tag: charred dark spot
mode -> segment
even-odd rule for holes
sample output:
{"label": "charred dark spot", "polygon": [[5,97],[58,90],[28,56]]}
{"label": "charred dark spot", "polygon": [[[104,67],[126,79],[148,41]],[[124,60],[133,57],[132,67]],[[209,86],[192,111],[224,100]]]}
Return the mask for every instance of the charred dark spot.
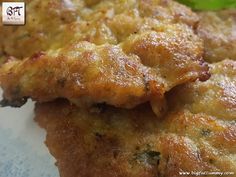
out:
{"label": "charred dark spot", "polygon": [[201,81],[207,81],[211,76],[211,75],[209,71],[204,71],[206,72],[203,72],[199,79]]}
{"label": "charred dark spot", "polygon": [[26,103],[27,102],[27,98],[25,97],[23,98],[11,100],[4,99],[0,101],[0,106],[3,107],[8,107],[6,106],[15,107],[20,107]]}
{"label": "charred dark spot", "polygon": [[100,140],[103,139],[104,135],[100,134],[102,133],[96,132],[95,133],[96,140]]}
{"label": "charred dark spot", "polygon": [[61,78],[57,80],[57,84],[61,86],[61,87],[65,87],[65,86],[67,79],[65,78]]}
{"label": "charred dark spot", "polygon": [[206,70],[202,72],[199,78],[200,81],[204,81],[208,80],[211,76],[210,72],[209,71],[209,67],[207,63],[202,59],[200,61],[200,65]]}
{"label": "charred dark spot", "polygon": [[38,60],[41,56],[45,55],[45,52],[39,51],[41,52],[38,52],[34,54],[30,57],[30,60],[34,61]]}

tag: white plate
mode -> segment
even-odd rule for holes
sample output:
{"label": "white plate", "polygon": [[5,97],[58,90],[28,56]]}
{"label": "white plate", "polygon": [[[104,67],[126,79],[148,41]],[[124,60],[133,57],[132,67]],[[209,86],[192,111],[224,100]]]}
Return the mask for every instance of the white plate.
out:
{"label": "white plate", "polygon": [[[57,177],[59,176],[57,168],[54,164],[55,160],[49,153],[44,143],[45,137],[45,131],[38,126],[36,122],[33,121],[34,115],[33,111],[34,107],[34,103],[32,101],[28,101],[27,104],[20,108],[11,108],[7,107],[3,108],[0,107],[0,177]],[[2,95],[1,89],[0,91],[0,95]]]}

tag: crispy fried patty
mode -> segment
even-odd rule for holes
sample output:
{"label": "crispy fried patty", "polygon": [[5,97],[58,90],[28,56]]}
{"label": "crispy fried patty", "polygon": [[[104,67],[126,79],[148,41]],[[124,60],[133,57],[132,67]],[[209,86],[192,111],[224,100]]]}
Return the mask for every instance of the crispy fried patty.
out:
{"label": "crispy fried patty", "polygon": [[[81,9],[78,4],[78,17],[69,30],[64,29],[62,33],[68,33],[73,35],[73,39],[63,43],[62,46],[45,51],[38,52],[33,55],[22,60],[12,59],[7,61],[0,69],[0,85],[4,91],[4,103],[8,103],[14,106],[20,106],[29,97],[41,102],[50,101],[60,97],[65,98],[79,105],[90,105],[94,103],[106,103],[117,107],[132,108],[137,105],[145,102],[150,101],[154,111],[158,115],[164,114],[165,106],[164,94],[174,87],[181,84],[194,81],[197,79],[204,80],[209,79],[208,67],[203,58],[203,47],[202,40],[194,33],[193,28],[197,21],[197,16],[187,8],[175,2],[163,0],[157,1],[132,0],[124,1],[99,1],[94,4],[81,1]],[[55,1],[48,4],[40,1],[39,5],[48,5]],[[31,43],[25,45],[25,47],[35,45]],[[20,48],[15,47],[16,50]],[[59,7],[58,11],[61,12]]]}
{"label": "crispy fried patty", "polygon": [[204,55],[205,60],[212,63],[214,62],[221,61],[227,58],[229,59],[236,60],[236,10],[232,9],[233,10],[229,10],[210,12],[203,12],[199,13],[200,18],[200,22],[197,29],[198,34],[204,41],[205,57]]}
{"label": "crispy fried patty", "polygon": [[235,61],[226,60],[220,63],[210,65],[212,77],[208,81],[203,83],[199,82],[182,86],[173,90],[168,96],[169,112],[161,119],[157,120],[148,105],[141,105],[131,110],[119,109],[104,105],[97,105],[89,109],[85,109],[79,108],[65,101],[60,101],[43,104],[37,104],[36,109],[36,120],[47,132],[47,136],[46,143],[51,153],[56,159],[59,170],[62,177],[91,177],[95,175],[98,177],[108,177],[112,176],[123,177],[130,177],[134,176],[147,177],[177,177],[182,175],[178,172],[215,172],[215,171],[236,173],[236,131],[235,112],[236,104],[235,100],[236,92],[236,85],[235,80],[236,76]]}
{"label": "crispy fried patty", "polygon": [[0,23],[0,41],[1,53],[14,56],[18,58],[23,58],[31,56],[36,52],[60,48],[73,39],[85,40],[97,44],[103,44],[105,43],[116,44],[125,39],[131,34],[136,33],[143,28],[148,27],[148,24],[144,24],[143,18],[155,19],[157,21],[164,21],[167,23],[183,23],[194,27],[199,17],[186,7],[170,0],[130,0],[126,1],[120,0],[65,0],[25,0],[26,4],[26,24],[23,26],[5,26]]}

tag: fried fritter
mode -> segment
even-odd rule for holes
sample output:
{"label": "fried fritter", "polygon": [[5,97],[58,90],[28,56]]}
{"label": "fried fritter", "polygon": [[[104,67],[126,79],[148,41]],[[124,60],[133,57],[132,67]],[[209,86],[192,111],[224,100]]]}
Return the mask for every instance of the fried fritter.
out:
{"label": "fried fritter", "polygon": [[205,59],[210,62],[215,62],[223,60],[226,58],[233,59],[231,60],[236,60],[236,10],[231,9],[233,10],[228,10],[212,12],[203,12],[199,13],[200,17],[200,22],[197,29],[199,35],[204,41],[205,55]]}
{"label": "fried fritter", "polygon": [[36,120],[47,132],[47,136],[46,143],[52,155],[56,158],[61,177],[108,177],[112,176],[123,177],[161,177],[159,176],[173,177],[182,176],[178,173],[184,171],[190,172],[194,171],[198,172],[211,171],[232,172],[236,173],[236,163],[235,159],[236,151],[236,127],[235,122],[223,122],[205,114],[193,114],[186,110],[171,113],[166,117],[164,122],[159,122],[148,106],[143,106],[130,110],[97,107],[98,110],[87,110],[78,108],[67,103],[47,103],[36,106]]}
{"label": "fried fritter", "polygon": [[[70,32],[70,24],[76,20],[78,15],[76,10],[83,7],[81,1],[61,0],[63,1],[55,0],[25,0],[26,8],[26,24],[22,26],[4,26],[0,21],[0,44],[2,52],[7,55],[16,57],[20,58],[32,56],[36,52],[48,50],[52,48],[57,48],[62,46],[73,38],[74,34]],[[13,2],[21,1],[21,0],[17,0]],[[5,2],[7,0],[2,0]],[[68,3],[65,2],[72,2]]]}
{"label": "fried fritter", "polygon": [[146,31],[132,36],[119,45],[113,45],[107,44],[101,45],[97,45],[87,42],[79,42],[73,43],[61,49],[49,51],[48,53],[38,53],[24,60],[10,60],[0,68],[0,84],[4,91],[4,98],[9,101],[15,103],[16,100],[20,100],[25,97],[30,97],[40,102],[49,101],[61,97],[66,98],[78,104],[102,103],[102,102],[119,107],[131,108],[141,103],[151,100],[154,105],[164,98],[164,94],[176,85],[196,80],[196,79],[205,80],[208,78],[208,67],[203,61],[201,57],[202,53],[201,42],[198,37],[194,35],[191,29],[185,25],[173,24],[175,25],[157,24],[156,30]]}
{"label": "fried fritter", "polygon": [[236,120],[236,61],[230,60],[223,60],[223,61],[210,65],[211,78],[207,81],[203,82],[196,81],[196,82],[175,88],[173,92],[170,95],[170,103],[172,103],[171,107],[176,106],[184,107],[189,110],[193,113],[198,113],[202,112],[208,115],[212,116],[217,117],[223,120]]}
{"label": "fried fritter", "polygon": [[127,1],[119,0],[78,0],[26,0],[26,25],[22,26],[4,26],[0,23],[0,45],[3,53],[19,58],[29,57],[36,52],[45,51],[51,49],[57,49],[62,47],[67,43],[74,39],[88,41],[97,44],[105,44],[103,43],[117,44],[132,34],[138,32],[149,25],[144,23],[147,18],[151,20],[162,21],[166,23],[183,23],[193,27],[195,26],[198,19],[197,15],[188,8],[173,1],[169,0],[125,0]]}
{"label": "fried fritter", "polygon": [[[61,96],[80,105],[87,105],[104,102],[119,107],[131,108],[143,102],[150,101],[156,114],[160,115],[165,109],[164,93],[177,85],[198,79],[205,80],[209,77],[207,72],[208,68],[202,59],[203,51],[202,40],[192,31],[198,20],[197,16],[186,7],[170,0],[153,0],[149,1],[139,0],[124,1],[120,0],[110,1],[80,1],[76,3],[72,1],[34,1],[28,2],[29,23],[25,26],[8,28],[14,31],[10,40],[4,33],[5,26],[2,28],[4,36],[2,42],[4,50],[8,48],[7,54],[23,57],[28,52],[34,54],[30,57],[26,57],[23,61],[17,60],[10,60],[0,68],[0,84],[4,91],[4,104],[21,105],[26,101],[26,97],[30,97],[37,101],[50,101]],[[43,34],[42,42],[35,42],[35,47],[33,41],[39,34]],[[29,34],[29,38],[15,39],[23,32]],[[64,19],[65,12],[69,11],[69,20]],[[48,15],[44,10],[48,8],[52,15]],[[34,53],[35,48],[41,52]],[[31,23],[38,16],[36,21]],[[33,50],[28,50],[29,46]]]}
{"label": "fried fritter", "polygon": [[[189,172],[191,177],[196,176],[195,171],[200,176],[215,177],[211,172],[229,172],[231,177],[236,174],[236,121],[235,107],[236,85],[235,81],[236,73],[236,61],[227,60],[220,63],[211,65],[212,78],[206,82],[198,82],[179,87],[173,90],[168,95],[168,104],[170,104],[170,109],[166,116],[161,120],[156,119],[148,105],[142,105],[130,110],[115,108],[103,105],[98,105],[90,109],[84,109],[76,107],[65,101],[60,101],[36,105],[36,120],[47,132],[46,144],[52,155],[56,158],[61,177],[108,177],[112,176],[121,177],[177,177],[184,176],[179,172]],[[201,175],[197,172],[208,173],[208,175]],[[214,110],[209,107],[216,105]],[[197,110],[193,107],[199,107]]]}

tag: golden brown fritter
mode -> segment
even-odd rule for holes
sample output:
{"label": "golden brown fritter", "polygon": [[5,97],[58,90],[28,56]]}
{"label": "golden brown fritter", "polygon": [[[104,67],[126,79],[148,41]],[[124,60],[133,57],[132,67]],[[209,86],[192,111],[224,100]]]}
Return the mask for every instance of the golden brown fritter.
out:
{"label": "golden brown fritter", "polygon": [[[47,104],[39,105],[36,109],[36,119],[42,127],[44,127],[47,131],[47,138],[46,142],[51,152],[55,157],[62,177],[88,177],[96,175],[98,177],[123,176],[121,177],[136,176],[149,176],[150,173],[154,175],[156,171],[152,167],[158,164],[160,154],[149,145],[151,137],[156,139],[156,136],[150,136],[159,130],[155,128],[158,122],[153,120],[157,120],[155,116],[150,109],[136,109],[136,111],[108,108],[101,106],[89,111],[72,106],[66,103],[45,103]],[[149,164],[149,159],[152,164]]]}
{"label": "golden brown fritter", "polygon": [[193,113],[198,113],[202,112],[208,115],[214,116],[219,118],[223,120],[236,120],[236,61],[230,60],[225,60],[218,63],[212,64],[210,66],[211,77],[208,81],[202,82],[196,81],[196,82],[175,88],[173,92],[170,95],[170,102],[172,107],[177,106],[184,107],[189,110]]}
{"label": "golden brown fritter", "polygon": [[109,0],[58,0],[26,0],[26,25],[22,26],[4,26],[0,23],[0,44],[3,53],[19,58],[28,57],[37,52],[60,48],[73,39],[88,41],[97,44],[105,44],[103,43],[117,44],[132,34],[148,26],[143,23],[148,19],[150,20],[163,21],[166,23],[183,23],[188,25],[191,27],[195,26],[198,19],[197,15],[193,13],[190,9],[171,0],[116,0],[111,1]]}
{"label": "golden brown fritter", "polygon": [[[170,0],[147,0],[83,1],[35,1],[28,2],[29,22],[25,26],[8,28],[2,27],[2,43],[4,50],[10,48],[5,53],[19,57],[34,53],[31,57],[27,57],[22,61],[12,59],[0,68],[0,84],[4,91],[5,103],[10,102],[16,105],[24,102],[26,96],[38,101],[49,101],[59,97],[66,98],[78,104],[86,105],[95,102],[105,102],[114,106],[130,108],[147,101],[151,101],[153,109],[159,116],[165,109],[164,93],[177,85],[199,79],[205,81],[208,77],[208,68],[202,59],[203,51],[203,45],[201,39],[192,31],[198,20],[197,16],[186,7]],[[28,33],[29,37],[17,39],[22,32]],[[8,29],[13,30],[10,40],[5,33]],[[40,33],[43,37],[41,41],[33,42]],[[44,13],[48,7],[50,15]],[[36,21],[31,23],[37,17]],[[68,14],[68,18],[64,14]]]}
{"label": "golden brown fritter", "polygon": [[205,47],[205,59],[210,62],[215,62],[223,60],[226,58],[233,59],[231,60],[236,60],[236,10],[223,10],[225,11],[207,12],[203,12],[199,13],[201,19],[197,29],[198,33],[201,38],[203,38]]}
{"label": "golden brown fritter", "polygon": [[[235,62],[227,60],[220,63],[211,65],[212,78],[206,82],[198,82],[175,89],[168,96],[168,104],[170,104],[170,109],[166,116],[161,120],[156,119],[148,105],[142,105],[130,110],[114,108],[103,105],[98,105],[89,109],[84,109],[76,107],[64,101],[60,101],[36,105],[36,120],[47,132],[46,143],[51,153],[56,159],[59,170],[62,177],[93,177],[96,173],[96,177],[108,177],[112,176],[121,177],[178,177],[183,176],[178,172],[189,172],[191,177],[196,176],[190,172],[195,172],[209,173],[209,175],[197,175],[201,176],[214,177],[210,172],[230,172],[233,177],[236,173],[236,121],[235,106],[236,86],[235,79],[236,75]],[[200,103],[198,97],[208,100]],[[214,107],[214,103],[218,103],[214,110],[209,107]],[[199,109],[193,110],[195,104]],[[219,109],[221,114],[215,114]],[[205,107],[210,108],[207,112]],[[180,101],[178,104],[176,100]]]}
{"label": "golden brown fritter", "polygon": [[[58,50],[52,50],[47,53],[38,53],[24,60],[10,60],[0,68],[0,84],[4,91],[4,98],[10,102],[14,102],[25,97],[30,97],[40,102],[49,101],[61,97],[66,98],[74,102],[85,104],[104,102],[113,106],[130,108],[147,101],[151,100],[154,107],[164,98],[164,94],[176,85],[196,80],[196,79],[205,80],[208,78],[208,67],[201,58],[202,52],[201,42],[198,37],[194,35],[191,29],[185,25],[175,24],[171,25],[163,24],[155,24],[155,29],[141,33],[133,35],[119,45],[113,45],[107,44],[101,45],[97,45],[87,42],[76,42]],[[154,109],[157,114],[162,110]]]}
{"label": "golden brown fritter", "polygon": [[178,173],[183,171],[192,172],[212,172],[216,171],[225,172],[232,172],[236,173],[236,163],[235,159],[236,151],[236,126],[235,122],[223,122],[205,114],[193,114],[186,110],[171,113],[166,117],[164,122],[159,122],[155,117],[149,107],[144,105],[131,110],[117,109],[98,106],[97,110],[90,110],[80,109],[67,103],[45,103],[44,104],[36,106],[36,120],[47,132],[47,136],[46,143],[52,155],[56,158],[61,177],[93,177],[96,173],[96,177],[108,177],[112,176],[123,177],[159,177],[163,176],[168,177],[175,177],[182,176]]}
{"label": "golden brown fritter", "polygon": [[[61,0],[63,1],[55,0],[25,0],[26,6],[26,24],[22,26],[5,26],[0,23],[0,40],[1,52],[7,55],[14,56],[20,58],[26,57],[30,56],[36,52],[43,51],[47,50],[51,48],[56,48],[62,46],[73,38],[74,34],[70,32],[69,26],[72,22],[76,21],[78,15],[76,9],[82,7],[81,1]],[[73,2],[73,6],[69,4],[65,2]],[[21,1],[22,0],[17,0],[13,2]],[[2,1],[6,3],[6,0]]]}
{"label": "golden brown fritter", "polygon": [[[169,166],[172,176],[177,172],[181,170],[186,171],[193,171],[198,172],[211,171],[229,172],[233,173],[232,176],[235,176],[236,172],[236,124],[235,120],[231,121],[226,121],[219,118],[208,115],[204,113],[199,113],[195,114],[186,109],[182,110],[176,111],[168,115],[162,123],[162,130],[168,134],[163,141],[168,140],[169,133],[175,136],[175,140],[176,146],[167,143],[163,146],[162,144],[159,146],[166,150],[166,156],[170,155],[172,162],[168,162],[172,165]],[[185,140],[182,145],[181,139]]]}

